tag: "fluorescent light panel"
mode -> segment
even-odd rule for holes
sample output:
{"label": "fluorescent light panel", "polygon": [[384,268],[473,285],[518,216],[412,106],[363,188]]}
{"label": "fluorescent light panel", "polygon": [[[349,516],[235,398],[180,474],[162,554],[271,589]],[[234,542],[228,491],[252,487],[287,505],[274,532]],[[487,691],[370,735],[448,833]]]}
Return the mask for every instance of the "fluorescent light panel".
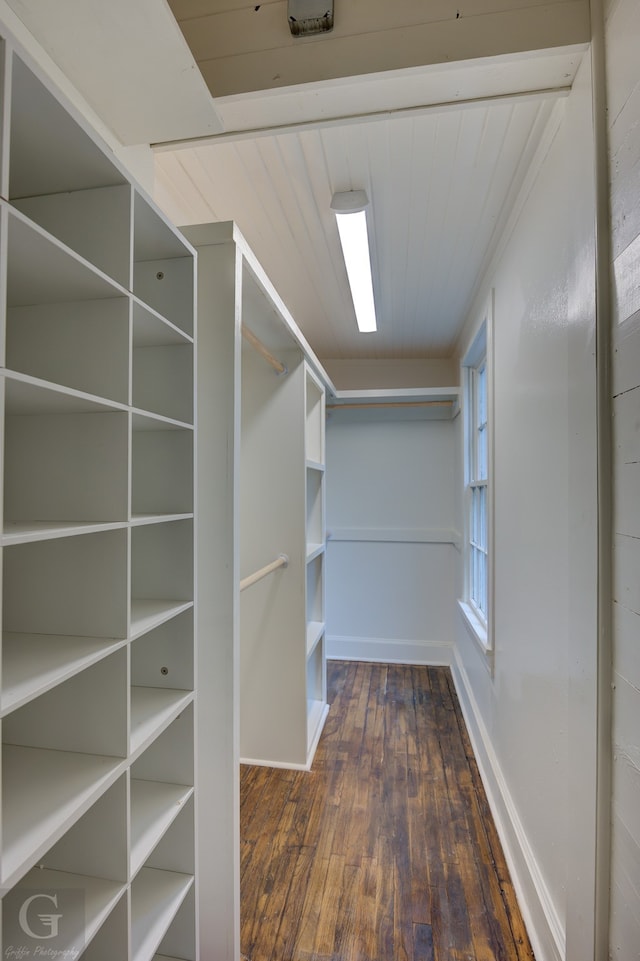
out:
{"label": "fluorescent light panel", "polygon": [[[335,213],[358,327],[361,333],[375,332],[377,328],[372,280],[366,213],[367,198],[364,191],[353,191],[334,195],[331,206]],[[356,206],[356,210],[349,210],[350,205]]]}

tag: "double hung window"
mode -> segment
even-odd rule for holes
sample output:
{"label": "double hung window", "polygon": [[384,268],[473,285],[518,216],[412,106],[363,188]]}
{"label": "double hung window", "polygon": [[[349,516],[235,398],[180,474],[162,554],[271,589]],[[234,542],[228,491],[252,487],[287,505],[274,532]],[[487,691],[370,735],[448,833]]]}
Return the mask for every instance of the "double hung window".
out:
{"label": "double hung window", "polygon": [[492,652],[493,646],[491,626],[492,569],[491,504],[492,463],[491,450],[491,373],[490,355],[491,333],[491,314],[488,310],[486,318],[464,360],[462,368],[464,397],[464,495],[465,517],[464,554],[464,593],[459,604],[472,634],[486,653]]}
{"label": "double hung window", "polygon": [[468,600],[481,620],[486,625],[488,617],[488,429],[487,406],[487,372],[486,359],[484,356],[478,365],[468,369],[468,396],[469,406],[467,503],[468,507],[468,542],[467,565]]}

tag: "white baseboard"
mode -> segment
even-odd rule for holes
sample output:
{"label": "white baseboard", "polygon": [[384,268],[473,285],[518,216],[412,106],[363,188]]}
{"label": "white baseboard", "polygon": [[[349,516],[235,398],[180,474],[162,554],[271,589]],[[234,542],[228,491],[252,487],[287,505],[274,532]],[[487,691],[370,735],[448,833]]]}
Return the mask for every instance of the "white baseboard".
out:
{"label": "white baseboard", "polygon": [[305,763],[295,763],[276,761],[265,759],[257,759],[240,757],[239,762],[241,765],[262,766],[286,770],[303,771],[309,771],[309,766]]}
{"label": "white baseboard", "polygon": [[322,709],[321,715],[316,727],[314,734],[308,749],[306,766],[306,770],[311,770],[311,769],[316,751],[330,708],[330,704],[325,704]]}
{"label": "white baseboard", "polygon": [[507,786],[489,736],[477,706],[465,668],[456,649],[453,655],[451,667],[456,690],[484,787],[509,869],[521,912],[531,941],[536,961],[566,961],[566,941],[565,932]]}
{"label": "white baseboard", "polygon": [[309,746],[306,763],[278,761],[262,758],[261,759],[240,757],[239,763],[244,765],[259,766],[263,766],[281,769],[299,771],[310,771],[318,744],[329,712],[330,706],[326,703],[322,708],[316,726],[312,740]]}
{"label": "white baseboard", "polygon": [[361,661],[385,663],[420,664],[450,666],[452,661],[453,648],[450,643],[378,638],[327,635],[325,643],[327,659]]}

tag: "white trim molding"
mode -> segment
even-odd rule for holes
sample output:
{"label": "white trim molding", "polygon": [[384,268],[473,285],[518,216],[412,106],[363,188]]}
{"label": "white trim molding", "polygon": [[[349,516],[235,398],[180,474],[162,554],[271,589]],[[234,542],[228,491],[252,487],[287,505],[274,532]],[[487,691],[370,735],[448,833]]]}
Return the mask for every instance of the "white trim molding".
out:
{"label": "white trim molding", "polygon": [[451,666],[454,646],[450,642],[385,638],[327,635],[326,640],[327,659],[348,660],[382,663],[393,663],[444,666]]}
{"label": "white trim molding", "polygon": [[553,901],[515,805],[478,707],[465,669],[457,649],[452,655],[452,674],[458,698],[471,741],[475,757],[521,910],[537,961],[566,961],[566,935],[563,924],[554,906]]}

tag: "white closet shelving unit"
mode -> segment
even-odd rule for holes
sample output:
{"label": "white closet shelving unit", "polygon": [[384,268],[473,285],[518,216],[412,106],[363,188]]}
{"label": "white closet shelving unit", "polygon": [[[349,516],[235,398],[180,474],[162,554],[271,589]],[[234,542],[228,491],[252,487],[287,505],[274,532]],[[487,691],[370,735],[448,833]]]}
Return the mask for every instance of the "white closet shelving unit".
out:
{"label": "white closet shelving unit", "polygon": [[305,449],[306,471],[305,508],[306,526],[306,685],[307,707],[307,740],[309,745],[315,745],[326,716],[327,693],[326,688],[325,612],[325,574],[326,534],[325,509],[325,388],[305,361],[304,369]]}
{"label": "white closet shelving unit", "polygon": [[[225,531],[227,550],[238,566],[237,577],[245,578],[283,554],[288,557],[288,564],[238,594],[238,578],[233,586],[237,604],[234,632],[240,758],[247,762],[305,769],[310,766],[328,709],[326,699],[324,625],[324,371],[239,232],[232,224],[210,224],[187,228],[186,235],[198,251],[200,267],[199,296],[201,339],[206,337],[209,355],[222,351],[226,359],[228,396],[233,398],[233,410],[227,405],[226,424],[217,424],[227,451],[235,451],[234,474],[239,494],[234,532]],[[242,335],[242,327],[249,330],[287,370],[279,374]],[[235,687],[228,676],[228,699]],[[228,595],[215,603],[229,605]],[[227,474],[227,488],[234,486]]]}
{"label": "white closet shelving unit", "polygon": [[77,928],[59,927],[66,948],[91,961],[151,961],[166,957],[197,961],[194,793],[194,343],[195,252],[136,187],[83,123],[8,39],[2,43],[2,117],[0,227],[0,392],[3,472],[1,725],[2,745],[0,884],[3,890],[3,952],[16,941],[16,906],[26,889],[80,890],[85,921]]}

